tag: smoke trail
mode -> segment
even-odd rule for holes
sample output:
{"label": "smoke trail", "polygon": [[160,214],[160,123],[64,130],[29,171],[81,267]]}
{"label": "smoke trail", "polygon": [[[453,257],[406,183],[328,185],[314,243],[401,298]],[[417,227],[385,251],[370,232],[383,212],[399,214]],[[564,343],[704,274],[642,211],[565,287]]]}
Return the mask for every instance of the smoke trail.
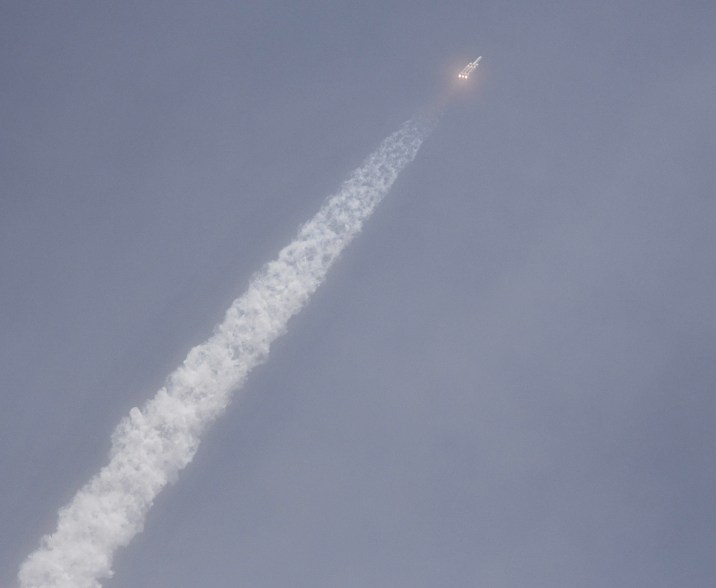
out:
{"label": "smoke trail", "polygon": [[69,504],[59,511],[57,531],[42,538],[40,548],[29,556],[21,566],[18,577],[23,588],[93,588],[101,586],[98,580],[112,576],[111,563],[116,549],[127,544],[143,527],[145,516],[157,495],[192,459],[198,447],[201,434],[213,420],[225,410],[232,393],[243,384],[249,371],[267,358],[270,345],[285,329],[288,320],[299,311],[323,280],[329,268],[387,192],[400,172],[415,156],[421,144],[434,125],[434,120],[421,119],[407,122],[386,140],[299,231],[295,240],[281,251],[277,259],[264,266],[253,278],[245,294],[232,303],[223,321],[208,340],[192,349],[180,367],[170,374],[165,385],[140,409],[134,407],[113,432],[109,463],[80,490]]}

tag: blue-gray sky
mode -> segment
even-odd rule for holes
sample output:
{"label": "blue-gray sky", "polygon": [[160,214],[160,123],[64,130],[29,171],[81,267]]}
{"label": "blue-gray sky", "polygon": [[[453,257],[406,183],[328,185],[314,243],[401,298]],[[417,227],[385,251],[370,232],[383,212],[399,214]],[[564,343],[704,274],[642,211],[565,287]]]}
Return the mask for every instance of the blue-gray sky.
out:
{"label": "blue-gray sky", "polygon": [[716,167],[716,7],[710,2],[264,2],[110,2],[6,2],[1,13],[0,304],[0,586],[13,586],[18,565],[56,523],[56,512],[106,460],[110,432],[123,415],[152,395],[192,346],[202,341],[261,264],[271,259],[373,148],[416,111],[439,100],[467,60],[485,55],[472,85],[450,104],[441,123],[312,301],[274,348],[269,362],[253,373],[243,395],[207,436],[193,464],[159,498],[142,534],[115,559],[116,576],[106,586],[466,586],[710,586],[716,573],[715,457],[716,253]]}

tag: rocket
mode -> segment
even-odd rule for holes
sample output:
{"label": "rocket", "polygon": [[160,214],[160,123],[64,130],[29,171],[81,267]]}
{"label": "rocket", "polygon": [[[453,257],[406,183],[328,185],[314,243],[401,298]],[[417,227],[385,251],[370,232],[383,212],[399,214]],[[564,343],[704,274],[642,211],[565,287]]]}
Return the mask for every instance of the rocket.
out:
{"label": "rocket", "polygon": [[470,75],[478,66],[482,56],[480,56],[475,60],[467,64],[460,72],[458,75],[458,78],[463,79],[467,79]]}

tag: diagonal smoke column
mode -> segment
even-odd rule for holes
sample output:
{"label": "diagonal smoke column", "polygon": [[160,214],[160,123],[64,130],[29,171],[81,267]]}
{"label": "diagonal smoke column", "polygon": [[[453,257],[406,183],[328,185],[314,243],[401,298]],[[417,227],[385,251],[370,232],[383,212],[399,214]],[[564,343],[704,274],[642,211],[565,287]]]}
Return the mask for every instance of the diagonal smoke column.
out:
{"label": "diagonal smoke column", "polygon": [[228,405],[232,393],[243,384],[249,371],[267,358],[270,345],[285,329],[288,320],[299,311],[323,280],[329,268],[388,191],[400,172],[415,156],[421,144],[434,125],[435,120],[417,119],[405,124],[387,139],[300,230],[295,240],[281,251],[277,259],[264,266],[253,278],[245,294],[233,302],[223,321],[208,340],[192,349],[181,366],[168,377],[166,384],[141,410],[134,407],[113,433],[109,463],[80,490],[69,504],[59,511],[57,531],[42,539],[40,548],[29,556],[20,568],[19,579],[23,588],[93,588],[101,586],[98,580],[112,576],[111,561],[116,549],[127,544],[143,527],[145,516],[157,495],[193,458],[204,430]]}

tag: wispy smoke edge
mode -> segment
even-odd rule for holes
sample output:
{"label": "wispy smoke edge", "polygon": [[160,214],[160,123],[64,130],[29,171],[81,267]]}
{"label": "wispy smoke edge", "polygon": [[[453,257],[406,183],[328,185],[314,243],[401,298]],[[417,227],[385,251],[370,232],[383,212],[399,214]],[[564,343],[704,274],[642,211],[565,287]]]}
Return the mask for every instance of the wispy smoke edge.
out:
{"label": "wispy smoke edge", "polygon": [[109,462],[59,511],[57,531],[42,538],[40,549],[29,555],[21,567],[18,576],[22,588],[97,588],[99,581],[112,575],[111,563],[116,549],[127,544],[143,527],[145,516],[159,492],[191,461],[198,447],[202,432],[225,410],[233,393],[241,387],[251,369],[267,359],[271,343],[285,331],[288,320],[299,311],[323,280],[329,268],[388,191],[400,172],[414,157],[435,123],[435,119],[423,118],[409,121],[387,138],[348,179],[337,194],[327,199],[316,215],[299,230],[297,237],[253,277],[246,292],[232,303],[223,321],[208,340],[192,349],[180,367],[170,374],[165,385],[140,409],[134,407],[113,432]]}

